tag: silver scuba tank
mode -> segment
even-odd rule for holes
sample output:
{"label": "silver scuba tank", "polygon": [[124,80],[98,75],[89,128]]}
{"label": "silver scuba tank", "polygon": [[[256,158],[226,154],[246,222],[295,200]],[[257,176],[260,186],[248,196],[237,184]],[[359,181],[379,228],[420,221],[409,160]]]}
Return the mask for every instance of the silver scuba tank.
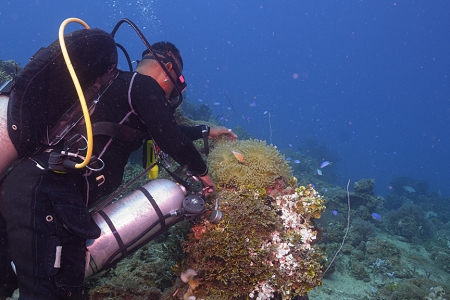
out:
{"label": "silver scuba tank", "polygon": [[12,143],[10,138],[8,134],[7,125],[7,110],[9,97],[4,95],[0,95],[0,151],[1,155],[0,160],[0,176],[4,174],[7,170],[14,162],[14,161],[18,159],[18,154]]}
{"label": "silver scuba tank", "polygon": [[137,190],[115,202],[93,215],[94,220],[101,229],[101,236],[94,240],[87,240],[87,256],[85,278],[109,267],[144,245],[154,238],[166,229],[185,218],[193,217],[203,214],[205,210],[205,203],[202,198],[194,195],[186,196],[186,191],[184,187],[166,179],[156,179],[146,184]]}

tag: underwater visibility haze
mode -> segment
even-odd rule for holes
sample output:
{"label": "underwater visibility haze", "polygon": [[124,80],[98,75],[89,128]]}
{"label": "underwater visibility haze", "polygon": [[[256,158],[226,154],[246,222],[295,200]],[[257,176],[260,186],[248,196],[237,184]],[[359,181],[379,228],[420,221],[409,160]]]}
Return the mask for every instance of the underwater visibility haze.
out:
{"label": "underwater visibility haze", "polygon": [[[347,225],[347,182],[350,178],[351,222],[349,236],[329,276],[309,294],[310,299],[441,299],[450,284],[450,176],[448,162],[450,143],[450,5],[448,1],[396,0],[252,1],[109,0],[101,1],[4,1],[0,7],[1,36],[0,43],[0,60],[13,60],[23,67],[40,47],[46,47],[57,39],[60,24],[68,17],[80,18],[90,26],[110,32],[121,18],[127,18],[136,23],[151,44],[165,39],[179,47],[184,63],[183,73],[188,85],[183,107],[190,117],[233,128],[241,138],[264,140],[281,152],[301,185],[310,184],[329,202],[316,226],[324,228],[321,244],[330,260],[337,250]],[[132,60],[139,59],[145,47],[132,28],[124,26],[115,37],[129,52]],[[69,24],[65,33],[82,28],[79,24]],[[124,56],[120,57],[120,69],[128,69]],[[404,296],[413,289],[414,296]]]}

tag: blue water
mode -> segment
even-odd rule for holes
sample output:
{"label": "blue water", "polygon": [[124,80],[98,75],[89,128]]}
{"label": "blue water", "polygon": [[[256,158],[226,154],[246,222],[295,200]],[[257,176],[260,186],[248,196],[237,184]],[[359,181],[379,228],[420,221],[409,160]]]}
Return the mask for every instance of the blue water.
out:
{"label": "blue water", "polygon": [[[161,40],[170,40],[181,50],[185,64],[184,73],[188,83],[189,101],[211,105],[214,114],[228,118],[227,127],[241,126],[256,138],[271,141],[280,149],[302,147],[305,140],[312,137],[325,144],[340,158],[340,162],[332,165],[343,187],[349,179],[376,178],[375,194],[385,196],[389,191],[390,182],[394,177],[405,176],[428,181],[431,190],[441,191],[443,196],[450,195],[448,160],[450,117],[450,67],[449,2],[440,0],[426,1],[330,1],[266,1],[178,1],[147,0],[133,1],[12,1],[3,0],[0,7],[0,58],[4,60],[14,59],[24,66],[31,55],[57,38],[60,22],[69,17],[80,17],[92,27],[98,27],[110,32],[119,18],[126,17],[136,22],[151,43]],[[130,27],[122,26],[116,39],[127,48],[133,59],[138,59],[144,47]],[[81,29],[80,25],[70,23],[65,32]],[[231,100],[236,113],[228,119],[232,112],[224,92]],[[127,66],[122,58],[122,68]]]}

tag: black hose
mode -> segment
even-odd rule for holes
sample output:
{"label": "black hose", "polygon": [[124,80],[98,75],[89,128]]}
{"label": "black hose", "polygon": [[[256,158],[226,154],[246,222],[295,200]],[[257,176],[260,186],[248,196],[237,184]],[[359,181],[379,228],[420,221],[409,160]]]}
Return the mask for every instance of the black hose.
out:
{"label": "black hose", "polygon": [[174,79],[158,56],[152,48],[145,37],[139,29],[131,20],[124,18],[118,22],[111,33],[111,37],[112,35],[113,39],[117,31],[121,24],[125,22],[129,24],[136,32],[155,59],[166,73],[173,84],[179,95],[180,99],[177,103],[181,103],[182,99],[182,92]]}
{"label": "black hose", "polygon": [[133,72],[133,68],[130,57],[129,56],[126,50],[121,44],[117,43],[116,42],[116,46],[120,49],[121,49],[125,56],[127,60],[130,71],[131,72]]}

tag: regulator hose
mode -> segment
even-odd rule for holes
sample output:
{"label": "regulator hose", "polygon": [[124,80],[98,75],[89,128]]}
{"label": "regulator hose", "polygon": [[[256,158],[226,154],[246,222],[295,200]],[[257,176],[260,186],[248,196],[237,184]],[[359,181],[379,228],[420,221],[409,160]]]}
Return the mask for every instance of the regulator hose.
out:
{"label": "regulator hose", "polygon": [[74,84],[79,98],[83,113],[86,126],[88,146],[87,149],[87,153],[83,162],[75,165],[75,169],[80,169],[86,166],[89,162],[92,154],[93,146],[93,138],[92,129],[89,112],[87,107],[85,98],[80,84],[68,54],[64,39],[64,31],[65,27],[68,23],[75,22],[79,23],[87,29],[91,28],[83,21],[77,18],[67,18],[61,25],[59,31],[59,40],[62,53],[68,69],[72,78]]}

